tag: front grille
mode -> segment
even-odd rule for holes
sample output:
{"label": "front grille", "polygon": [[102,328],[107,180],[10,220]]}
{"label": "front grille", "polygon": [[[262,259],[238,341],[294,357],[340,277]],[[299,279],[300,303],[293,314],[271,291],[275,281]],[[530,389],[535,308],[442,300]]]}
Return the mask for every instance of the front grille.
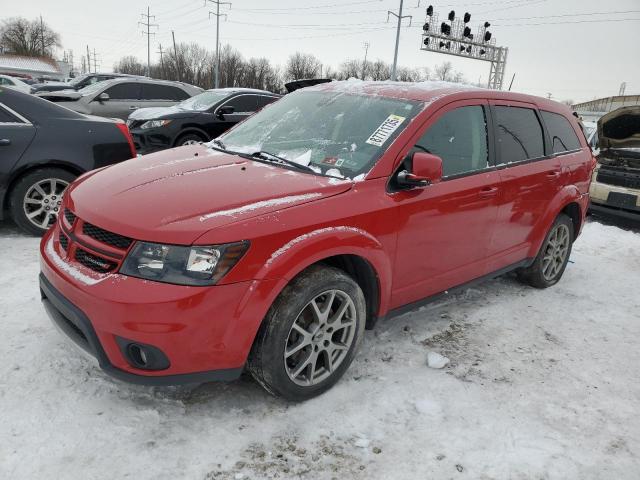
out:
{"label": "front grille", "polygon": [[107,273],[114,270],[117,266],[117,264],[92,254],[80,248],[76,248],[75,258],[78,262],[87,267],[99,273]]}
{"label": "front grille", "polygon": [[77,218],[75,214],[68,209],[65,209],[64,211],[64,215],[67,221],[70,225],[73,225],[74,222],[76,218]]}
{"label": "front grille", "polygon": [[101,228],[85,222],[83,226],[83,233],[88,236],[98,241],[119,249],[126,249],[132,244],[132,239],[118,234],[107,231]]}
{"label": "front grille", "polygon": [[69,241],[67,236],[62,233],[60,233],[59,236],[59,242],[63,249],[66,251],[68,250],[68,243]]}
{"label": "front grille", "polygon": [[632,173],[628,171],[610,169],[605,167],[601,167],[598,172],[597,178],[597,182],[611,185],[634,189],[640,189],[640,173]]}

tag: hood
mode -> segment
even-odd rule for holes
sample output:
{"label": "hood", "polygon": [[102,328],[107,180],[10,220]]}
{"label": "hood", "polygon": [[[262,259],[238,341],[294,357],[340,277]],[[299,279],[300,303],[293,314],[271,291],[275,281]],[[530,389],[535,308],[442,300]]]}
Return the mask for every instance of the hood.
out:
{"label": "hood", "polygon": [[136,239],[165,243],[189,244],[211,229],[271,213],[283,209],[337,195],[350,189],[354,183],[294,171],[257,162],[210,149],[203,144],[178,148],[140,157],[108,167],[93,175],[85,176],[71,186],[66,197],[72,210],[81,218],[104,229]]}
{"label": "hood", "polygon": [[598,139],[600,149],[636,149],[640,148],[640,106],[629,106],[620,108],[601,117],[598,121]]}
{"label": "hood", "polygon": [[45,99],[49,99],[55,101],[60,101],[65,100],[70,101],[74,101],[82,98],[82,94],[78,91],[71,89],[65,89],[67,90],[54,91],[50,92],[46,91],[42,92],[36,92],[35,95]]}
{"label": "hood", "polygon": [[175,105],[173,106],[165,107],[145,108],[137,109],[127,117],[131,120],[147,120],[160,119],[169,117],[174,118],[186,118],[194,116],[201,112],[182,110]]}
{"label": "hood", "polygon": [[60,82],[51,82],[44,84],[36,84],[31,87],[36,91],[51,91],[62,90],[71,88],[68,83]]}

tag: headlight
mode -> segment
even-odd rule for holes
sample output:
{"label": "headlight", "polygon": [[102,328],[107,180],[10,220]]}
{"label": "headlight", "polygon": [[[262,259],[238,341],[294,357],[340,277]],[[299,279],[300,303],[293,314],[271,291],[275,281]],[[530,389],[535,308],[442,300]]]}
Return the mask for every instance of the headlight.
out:
{"label": "headlight", "polygon": [[249,247],[248,241],[214,246],[183,246],[167,245],[144,242],[137,242],[127,256],[120,270],[122,274],[155,281],[174,284],[199,286],[215,284],[237,263]]}
{"label": "headlight", "polygon": [[145,129],[156,128],[168,125],[171,121],[172,120],[151,120],[144,123],[140,126],[141,129]]}

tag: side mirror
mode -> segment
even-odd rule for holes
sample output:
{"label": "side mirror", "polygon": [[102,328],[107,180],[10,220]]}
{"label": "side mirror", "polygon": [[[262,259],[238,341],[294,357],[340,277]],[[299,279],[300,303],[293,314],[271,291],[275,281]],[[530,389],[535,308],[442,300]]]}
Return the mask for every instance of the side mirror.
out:
{"label": "side mirror", "polygon": [[423,187],[440,181],[442,177],[442,159],[436,155],[424,152],[415,152],[412,156],[412,166],[411,171],[403,170],[398,173],[397,177],[397,181],[399,185],[412,188],[415,187]]}
{"label": "side mirror", "polygon": [[230,114],[234,113],[235,109],[233,106],[221,106],[217,111],[216,116],[220,119],[224,119],[224,116]]}
{"label": "side mirror", "polygon": [[102,102],[110,100],[110,95],[105,92],[104,92],[99,95],[98,96],[96,99],[97,100],[102,103]]}

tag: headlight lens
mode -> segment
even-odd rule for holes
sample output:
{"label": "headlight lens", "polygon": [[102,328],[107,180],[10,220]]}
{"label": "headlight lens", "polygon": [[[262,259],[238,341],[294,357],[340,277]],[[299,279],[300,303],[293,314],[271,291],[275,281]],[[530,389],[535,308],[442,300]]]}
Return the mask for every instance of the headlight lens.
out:
{"label": "headlight lens", "polygon": [[141,129],[145,129],[156,128],[168,125],[171,121],[172,120],[151,120],[144,123],[140,126]]}
{"label": "headlight lens", "polygon": [[248,241],[234,243],[214,246],[183,246],[167,245],[145,242],[137,242],[127,256],[120,270],[122,274],[155,281],[183,285],[201,286],[215,284],[237,263],[250,246]]}

